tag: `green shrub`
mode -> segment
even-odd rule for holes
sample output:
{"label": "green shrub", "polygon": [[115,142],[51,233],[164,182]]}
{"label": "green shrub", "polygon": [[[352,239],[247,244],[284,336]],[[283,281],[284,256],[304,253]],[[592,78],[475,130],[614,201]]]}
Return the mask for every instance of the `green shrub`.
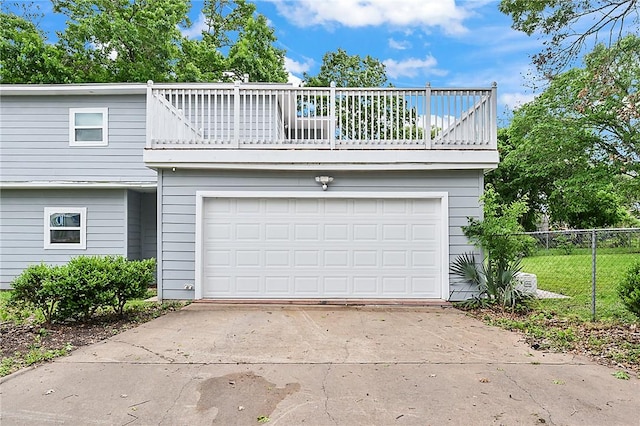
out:
{"label": "green shrub", "polygon": [[488,261],[492,266],[501,270],[509,269],[509,265],[521,259],[525,253],[530,253],[535,245],[535,241],[531,236],[521,234],[524,230],[520,223],[520,219],[528,210],[526,198],[504,205],[499,204],[498,195],[492,187],[488,186],[481,200],[483,204],[484,218],[480,220],[475,218],[468,218],[469,224],[462,227],[463,233],[475,246],[483,249]]}
{"label": "green shrub", "polygon": [[45,319],[45,323],[51,323],[62,295],[61,288],[56,283],[61,272],[59,267],[53,267],[43,264],[32,265],[27,268],[17,277],[12,282],[13,291],[11,297],[11,303],[32,306],[41,311]]}
{"label": "green shrub", "polygon": [[618,293],[627,309],[640,318],[640,262],[637,262],[629,268],[624,278],[618,288]]}
{"label": "green shrub", "polygon": [[451,272],[478,286],[480,296],[484,297],[505,307],[515,308],[528,298],[525,294],[516,289],[516,275],[520,270],[520,260],[524,254],[532,251],[535,241],[529,236],[521,234],[524,230],[520,224],[520,218],[529,211],[525,200],[515,201],[506,205],[499,204],[497,194],[493,188],[489,186],[481,199],[484,205],[484,218],[480,220],[475,218],[469,218],[469,224],[462,227],[464,235],[477,247],[483,250],[485,257],[482,262],[476,263],[473,254],[465,254],[457,258],[451,265]]}
{"label": "green shrub", "polygon": [[12,303],[34,306],[42,312],[46,322],[50,323],[54,320],[88,320],[101,308],[109,307],[122,316],[127,300],[145,297],[149,286],[154,280],[155,260],[128,261],[123,256],[80,256],[71,259],[66,265],[53,267],[43,264],[30,266],[11,282],[14,289],[11,298]]}
{"label": "green shrub", "polygon": [[136,261],[129,261],[121,256],[109,258],[110,262],[109,285],[110,290],[113,294],[111,305],[117,314],[122,315],[126,302],[133,299],[146,297],[148,287],[154,281],[155,259],[151,259]]}
{"label": "green shrub", "polygon": [[58,284],[62,289],[63,296],[59,304],[56,317],[62,320],[70,319],[81,320],[88,320],[99,308],[112,305],[113,293],[109,291],[110,273],[110,258],[98,256],[80,256],[71,259],[62,273],[58,278]]}

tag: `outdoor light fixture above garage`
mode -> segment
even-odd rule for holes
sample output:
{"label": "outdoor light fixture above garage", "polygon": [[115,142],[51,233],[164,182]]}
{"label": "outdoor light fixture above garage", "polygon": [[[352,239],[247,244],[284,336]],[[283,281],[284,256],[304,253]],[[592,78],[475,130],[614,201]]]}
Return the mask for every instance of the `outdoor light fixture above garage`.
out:
{"label": "outdoor light fixture above garage", "polygon": [[316,178],[315,176],[316,183],[317,182],[322,185],[322,189],[325,191],[327,190],[328,186],[328,184],[332,182],[334,179],[333,177],[327,176],[317,176]]}

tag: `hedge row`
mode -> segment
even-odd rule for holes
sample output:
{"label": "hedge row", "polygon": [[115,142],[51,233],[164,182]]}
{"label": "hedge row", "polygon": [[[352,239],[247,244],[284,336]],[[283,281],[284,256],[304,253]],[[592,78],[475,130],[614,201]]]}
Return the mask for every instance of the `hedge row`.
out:
{"label": "hedge row", "polygon": [[122,315],[127,300],[144,297],[150,284],[154,281],[155,259],[131,261],[121,256],[80,256],[71,259],[67,264],[59,266],[51,266],[43,264],[30,266],[12,281],[12,301],[18,304],[25,304],[34,306],[42,312],[47,323],[72,319],[85,321],[92,317],[99,308],[111,308],[118,314]]}

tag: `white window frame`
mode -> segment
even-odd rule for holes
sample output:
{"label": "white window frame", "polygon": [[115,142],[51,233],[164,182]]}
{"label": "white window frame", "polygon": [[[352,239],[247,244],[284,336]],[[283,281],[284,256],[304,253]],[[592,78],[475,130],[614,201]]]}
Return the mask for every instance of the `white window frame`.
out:
{"label": "white window frame", "polygon": [[[88,147],[98,146],[108,146],[108,108],[104,108],[69,108],[69,146],[76,146]],[[76,126],[75,119],[75,113],[102,113],[102,126]],[[77,141],[75,137],[76,129],[98,129],[99,127],[102,131],[102,141]]]}
{"label": "white window frame", "polygon": [[[87,207],[44,207],[44,249],[69,249],[86,250],[86,227]],[[51,215],[56,213],[67,213],[80,214],[80,227],[52,227],[50,220]],[[51,243],[51,230],[80,230],[80,243]]]}

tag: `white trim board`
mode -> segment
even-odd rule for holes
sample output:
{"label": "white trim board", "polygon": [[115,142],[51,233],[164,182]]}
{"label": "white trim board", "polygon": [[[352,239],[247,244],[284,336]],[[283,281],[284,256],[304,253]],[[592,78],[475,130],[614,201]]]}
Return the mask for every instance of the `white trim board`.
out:
{"label": "white trim board", "polygon": [[0,182],[0,188],[5,189],[70,189],[88,188],[92,189],[96,188],[115,189],[129,188],[134,189],[154,189],[157,187],[157,183],[153,182],[146,183],[138,182],[73,182],[51,181],[47,182],[43,181],[32,181],[30,182]]}
{"label": "white trim board", "polygon": [[146,166],[153,168],[216,169],[256,169],[317,170],[329,167],[333,170],[440,170],[463,169],[491,169],[497,167],[499,159],[498,151],[492,150],[286,150],[222,149],[144,149],[143,158]]}
{"label": "white trim board", "polygon": [[441,271],[441,296],[448,299],[450,293],[449,284],[449,213],[448,192],[367,192],[357,191],[333,192],[323,191],[311,192],[289,191],[196,191],[195,246],[195,299],[203,299],[203,266],[204,262],[203,235],[204,200],[210,198],[317,198],[326,199],[339,198],[362,199],[440,199],[441,229],[440,263]]}

